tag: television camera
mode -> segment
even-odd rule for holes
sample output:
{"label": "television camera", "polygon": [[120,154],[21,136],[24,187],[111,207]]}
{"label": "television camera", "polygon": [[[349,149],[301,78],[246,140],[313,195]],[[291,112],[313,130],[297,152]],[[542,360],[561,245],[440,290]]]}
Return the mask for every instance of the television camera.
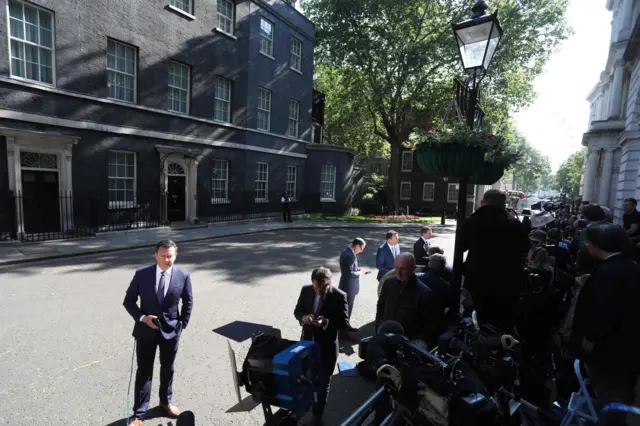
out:
{"label": "television camera", "polygon": [[[315,342],[307,341],[292,341],[280,338],[280,330],[271,329],[252,337],[252,342],[242,366],[242,371],[238,373],[235,358],[235,353],[229,345],[232,374],[238,402],[241,403],[239,388],[243,386],[256,402],[262,405],[266,426],[296,425],[298,420],[306,413],[322,388],[323,375],[319,349]],[[270,407],[279,407],[280,409],[274,413]]]}

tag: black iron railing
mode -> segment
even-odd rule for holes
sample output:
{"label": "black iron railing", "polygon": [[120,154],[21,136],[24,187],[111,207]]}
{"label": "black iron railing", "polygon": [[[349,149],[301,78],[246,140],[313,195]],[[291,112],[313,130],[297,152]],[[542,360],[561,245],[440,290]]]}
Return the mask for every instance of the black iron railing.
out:
{"label": "black iron railing", "polygon": [[71,193],[30,195],[19,193],[9,197],[2,203],[4,212],[0,217],[0,240],[18,240],[24,242],[84,238],[94,236],[98,233],[159,227],[166,223],[161,210],[164,205],[164,198],[160,193],[138,194],[134,201],[110,201],[108,196],[74,197]]}
{"label": "black iron railing", "polygon": [[[134,201],[110,200],[108,194],[83,197],[74,196],[70,193],[32,196],[19,193],[0,200],[0,241],[16,241],[29,242],[92,237],[100,233],[152,228],[171,225],[167,212],[175,207],[169,201],[167,196],[157,192],[137,193]],[[204,223],[214,223],[265,218],[282,219],[283,207],[281,200],[284,192],[276,191],[258,192],[254,191],[234,192],[223,198],[198,199],[198,219]],[[293,197],[289,204],[291,215],[307,214],[342,215],[340,203],[327,199],[321,200],[320,193],[307,193]]]}
{"label": "black iron railing", "polygon": [[[265,192],[259,191],[244,191],[242,192],[231,193],[226,197],[213,197],[207,201],[205,205],[202,204],[202,199],[199,207],[201,214],[199,218],[202,222],[212,223],[243,220],[247,220],[265,218],[277,218],[282,217],[283,212],[283,208],[282,200],[283,192],[269,191]],[[309,206],[309,196],[299,195],[290,199],[289,208],[292,215],[311,213]],[[319,210],[313,213],[320,213]]]}

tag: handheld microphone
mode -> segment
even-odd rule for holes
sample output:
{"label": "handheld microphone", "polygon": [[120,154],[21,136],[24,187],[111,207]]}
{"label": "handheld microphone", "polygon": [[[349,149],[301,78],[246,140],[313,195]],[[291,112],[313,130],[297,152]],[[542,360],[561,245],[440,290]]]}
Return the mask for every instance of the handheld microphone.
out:
{"label": "handheld microphone", "polygon": [[153,318],[155,319],[152,319],[153,324],[158,328],[158,332],[161,328],[161,324],[158,318]]}

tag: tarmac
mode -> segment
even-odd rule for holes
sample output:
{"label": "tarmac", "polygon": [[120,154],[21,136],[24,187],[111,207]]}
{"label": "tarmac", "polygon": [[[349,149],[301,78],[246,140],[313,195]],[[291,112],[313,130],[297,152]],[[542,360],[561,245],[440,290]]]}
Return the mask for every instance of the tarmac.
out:
{"label": "tarmac", "polygon": [[[104,233],[88,238],[21,243],[17,242],[8,242],[0,243],[0,266],[105,253],[152,247],[161,239],[170,239],[177,243],[193,242],[276,231],[338,229],[397,229],[408,230],[417,236],[423,223],[409,222],[388,223],[384,222],[348,222],[299,219],[287,224],[271,219],[270,220],[229,222],[211,225],[198,225],[175,227],[165,227]],[[440,228],[453,231],[456,222],[448,219],[446,225],[430,224],[436,234]]]}

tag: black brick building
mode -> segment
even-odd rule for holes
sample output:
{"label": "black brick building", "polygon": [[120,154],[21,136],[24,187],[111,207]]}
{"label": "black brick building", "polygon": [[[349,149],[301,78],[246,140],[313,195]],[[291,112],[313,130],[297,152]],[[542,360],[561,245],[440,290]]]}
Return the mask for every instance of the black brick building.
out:
{"label": "black brick building", "polygon": [[293,210],[318,210],[340,214],[348,205],[353,192],[350,179],[353,155],[345,149],[312,149],[312,142],[318,142],[318,119],[312,121],[312,110],[316,107],[312,88],[315,35],[314,25],[284,0],[35,0],[0,0],[0,18],[10,26],[0,26],[0,201],[0,228],[16,227],[18,233],[65,232],[84,225],[99,226],[136,216],[138,221],[205,221],[265,214],[280,211],[280,195],[287,189],[294,197]]}

